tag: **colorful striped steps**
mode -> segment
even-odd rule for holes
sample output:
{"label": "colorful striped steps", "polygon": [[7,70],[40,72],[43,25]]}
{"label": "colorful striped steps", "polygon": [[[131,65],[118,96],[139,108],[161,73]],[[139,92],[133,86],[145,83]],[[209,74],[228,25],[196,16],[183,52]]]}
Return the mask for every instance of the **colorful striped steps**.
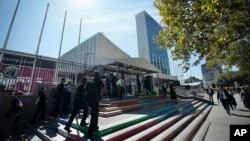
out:
{"label": "colorful striped steps", "polygon": [[177,123],[172,126],[168,129],[164,131],[157,136],[152,139],[152,141],[160,141],[158,140],[165,141],[172,140],[175,136],[181,132],[186,126],[202,112],[208,105],[209,104],[206,104],[198,108],[198,110],[193,113],[190,114],[186,116]]}
{"label": "colorful striped steps", "polygon": [[[191,106],[191,105],[196,103],[199,101],[194,101],[192,103],[188,103],[186,102],[178,104],[180,105],[175,106],[177,107],[182,107],[177,110],[173,105],[172,105],[165,107],[165,109],[159,111],[156,114],[154,110],[151,114],[149,112],[149,115],[140,115],[136,117],[134,117],[127,119],[122,120],[124,121],[119,121],[115,123],[110,124],[105,126],[100,126],[100,130],[99,131],[95,133],[95,135],[101,137],[108,134],[115,132],[130,126],[137,124],[141,122],[157,116],[158,116],[167,112],[169,112],[169,116],[170,116],[176,113],[184,107],[181,106],[185,106],[187,105]],[[72,124],[72,127],[81,131],[84,133],[88,132],[87,131],[87,127],[82,127],[78,125],[74,124]],[[63,124],[67,124],[65,123],[67,122],[61,119],[57,119],[57,121]],[[171,109],[173,110],[170,110]]]}
{"label": "colorful striped steps", "polygon": [[[130,127],[120,131],[114,133],[103,137],[104,140],[123,140],[142,131],[161,122],[166,119],[171,118],[172,115],[176,113],[181,109],[183,108],[181,108],[177,110],[172,110],[160,116],[158,116],[156,117],[143,122]],[[191,106],[190,104],[189,106]]]}
{"label": "colorful striped steps", "polygon": [[205,120],[208,114],[212,107],[213,106],[210,106],[207,108],[199,114],[199,116],[194,119],[177,137],[175,137],[173,141],[188,141],[192,139],[194,135],[198,130]]}
{"label": "colorful striped steps", "polygon": [[178,121],[185,117],[187,114],[191,112],[203,104],[200,102],[196,104],[192,107],[189,107],[183,111],[174,115],[174,116],[167,118],[160,119],[160,121],[155,125],[147,129],[146,129],[140,133],[136,134],[136,135],[129,138],[126,140],[149,140],[155,136],[159,134],[163,131],[168,128],[174,124]]}
{"label": "colorful striped steps", "polygon": [[210,121],[205,121],[201,126],[198,131],[194,136],[192,139],[192,141],[203,141],[204,140],[206,135],[211,123]]}
{"label": "colorful striped steps", "polygon": [[[154,99],[148,100],[138,101],[137,103],[141,105],[142,109],[124,114],[118,115],[113,117],[105,118],[99,117],[99,131],[94,132],[95,136],[98,136],[98,140],[110,141],[131,140],[138,140],[142,141],[151,140],[176,140],[174,141],[183,140],[189,140],[197,138],[199,139],[204,138],[204,133],[200,131],[204,126],[204,122],[211,108],[211,106],[198,100],[182,100],[175,104],[171,102],[166,103],[166,99],[160,100]],[[66,140],[79,141],[84,140],[84,134],[87,134],[88,127],[83,127],[79,126],[80,116],[74,120],[71,128],[72,132],[69,134],[63,129],[68,119],[57,118],[55,119],[51,118],[52,120],[46,123],[45,126],[40,126],[37,130],[33,129],[36,136],[33,136],[33,141],[35,141],[38,136],[40,140],[52,141],[57,140]],[[104,107],[111,106],[108,104],[102,106]],[[199,133],[201,135],[196,135]]]}

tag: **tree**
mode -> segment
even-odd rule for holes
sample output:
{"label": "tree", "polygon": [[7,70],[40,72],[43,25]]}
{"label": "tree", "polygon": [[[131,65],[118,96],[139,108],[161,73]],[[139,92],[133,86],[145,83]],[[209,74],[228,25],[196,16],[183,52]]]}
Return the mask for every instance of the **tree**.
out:
{"label": "tree", "polygon": [[[250,0],[175,0],[155,0],[154,4],[159,11],[162,18],[163,30],[153,40],[162,48],[166,48],[171,50],[174,60],[183,60],[183,68],[187,69],[192,65],[198,65],[202,59],[206,59],[207,66],[210,70],[219,64],[229,68],[236,65],[241,70],[250,70],[250,53]],[[190,58],[194,55],[197,59],[193,62],[190,62]]]}
{"label": "tree", "polygon": [[216,79],[216,80],[218,83],[222,83],[227,86],[234,86],[234,82],[237,82],[242,85],[250,85],[250,71],[243,72],[231,71],[230,72],[226,72],[219,74],[219,75]]}

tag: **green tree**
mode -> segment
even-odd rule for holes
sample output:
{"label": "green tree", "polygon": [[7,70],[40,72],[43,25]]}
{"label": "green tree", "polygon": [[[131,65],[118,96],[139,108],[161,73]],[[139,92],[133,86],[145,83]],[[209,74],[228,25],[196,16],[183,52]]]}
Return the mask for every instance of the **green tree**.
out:
{"label": "green tree", "polygon": [[[219,64],[229,68],[236,65],[241,70],[250,70],[250,53],[250,0],[155,0],[154,5],[159,11],[162,18],[163,29],[154,40],[160,47],[170,49],[173,55],[173,59],[183,61],[183,68],[187,69],[192,65],[198,65],[202,59],[206,59],[207,66],[210,70]],[[197,58],[195,61],[190,63],[190,59],[193,54]]]}
{"label": "green tree", "polygon": [[226,72],[219,74],[220,75],[216,78],[216,82],[222,83],[227,86],[234,86],[234,82],[237,82],[242,85],[250,85],[250,71],[243,72],[233,71],[229,71],[231,72]]}

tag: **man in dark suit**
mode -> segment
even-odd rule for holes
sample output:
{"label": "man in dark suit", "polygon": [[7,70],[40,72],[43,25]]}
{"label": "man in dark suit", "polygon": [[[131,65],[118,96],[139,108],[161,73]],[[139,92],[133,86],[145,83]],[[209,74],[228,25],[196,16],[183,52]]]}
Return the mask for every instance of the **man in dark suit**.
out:
{"label": "man in dark suit", "polygon": [[63,99],[65,92],[64,84],[65,82],[65,78],[62,78],[61,81],[62,82],[58,85],[57,86],[55,96],[55,100],[56,104],[55,102],[55,107],[54,111],[53,116],[57,117],[60,112],[60,107],[63,100]]}
{"label": "man in dark suit", "polygon": [[94,134],[94,131],[98,130],[98,122],[99,106],[100,94],[101,90],[103,87],[104,86],[102,82],[98,71],[94,71],[93,74],[93,78],[90,78],[89,76],[88,81],[86,86],[87,96],[88,102],[91,109],[91,117],[90,124],[86,138],[89,139],[94,140],[95,138],[93,132]]}
{"label": "man in dark suit", "polygon": [[214,91],[211,87],[210,89],[210,85],[209,87],[208,85],[207,92],[209,96],[210,101],[214,102],[213,101],[213,97]]}
{"label": "man in dark suit", "polygon": [[80,109],[82,108],[84,112],[83,115],[80,125],[82,126],[86,126],[88,123],[85,122],[88,116],[88,109],[86,93],[85,89],[87,81],[86,77],[82,78],[82,82],[78,87],[76,91],[76,94],[74,98],[73,104],[73,108],[72,113],[64,129],[69,132],[71,132],[70,128],[73,121],[75,117],[79,112]]}
{"label": "man in dark suit", "polygon": [[218,104],[220,100],[222,104],[228,115],[230,115],[229,102],[230,104],[229,94],[227,90],[226,90],[222,87],[221,86],[219,90],[218,90],[217,94]]}

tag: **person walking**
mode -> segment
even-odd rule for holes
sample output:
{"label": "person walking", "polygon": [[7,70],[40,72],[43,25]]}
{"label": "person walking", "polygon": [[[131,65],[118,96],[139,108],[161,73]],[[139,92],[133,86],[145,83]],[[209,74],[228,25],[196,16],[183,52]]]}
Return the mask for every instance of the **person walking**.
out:
{"label": "person walking", "polygon": [[118,86],[118,94],[121,101],[123,98],[123,96],[125,92],[125,82],[123,77],[122,77],[117,81],[116,85]]}
{"label": "person walking", "polygon": [[6,114],[7,119],[8,117],[9,129],[7,129],[8,136],[10,136],[11,132],[13,131],[17,124],[21,116],[23,110],[23,106],[24,106],[20,98],[22,97],[22,92],[19,92],[19,91],[15,93],[15,98],[11,101],[9,109],[7,113]]}
{"label": "person walking", "polygon": [[103,87],[104,86],[102,82],[98,71],[94,71],[93,74],[93,78],[90,78],[89,76],[88,81],[86,87],[88,103],[89,103],[91,110],[91,114],[90,125],[87,134],[86,138],[89,139],[94,140],[95,138],[93,132],[99,129],[98,124],[99,105],[100,94],[101,90]]}
{"label": "person walking", "polygon": [[88,116],[88,109],[87,100],[86,91],[85,89],[87,81],[86,77],[83,77],[82,80],[81,84],[78,86],[76,92],[73,103],[73,108],[72,113],[64,129],[68,132],[70,133],[71,132],[70,128],[73,121],[75,117],[79,112],[80,109],[83,109],[83,114],[80,125],[83,126],[89,125],[88,124],[87,122],[86,124],[86,120]]}
{"label": "person walking", "polygon": [[167,90],[166,83],[162,83],[161,85],[163,94],[164,94],[165,97],[167,93]]}
{"label": "person walking", "polygon": [[218,101],[222,101],[221,102],[228,115],[230,115],[229,102],[230,102],[229,99],[229,94],[227,90],[226,90],[222,87],[220,87],[219,91],[217,93],[217,99],[219,104],[220,102]]}
{"label": "person walking", "polygon": [[64,90],[65,88],[65,92],[63,96],[62,111],[63,114],[68,115],[69,111],[69,105],[71,100],[71,96],[73,92],[72,87],[72,86],[71,82],[69,82],[65,85]]}
{"label": "person walking", "polygon": [[53,116],[56,117],[59,115],[60,111],[61,105],[65,91],[64,85],[65,81],[65,78],[63,78],[62,77],[61,82],[58,86],[57,84],[55,96],[55,107],[54,111]]}
{"label": "person walking", "polygon": [[250,94],[248,90],[246,89],[247,90],[243,90],[241,97],[242,95],[242,101],[244,105],[249,111],[250,113]]}
{"label": "person walking", "polygon": [[209,96],[210,101],[214,102],[213,101],[213,98],[214,90],[209,86],[208,85],[207,92],[207,93]]}
{"label": "person walking", "polygon": [[233,95],[232,89],[231,91],[227,86],[226,90],[228,91],[229,95],[229,104],[232,110],[236,109],[237,103]]}
{"label": "person walking", "polygon": [[177,102],[177,98],[175,90],[175,87],[173,82],[170,82],[169,84],[170,96],[171,100],[174,100],[175,104]]}
{"label": "person walking", "polygon": [[46,107],[46,103],[47,99],[45,92],[45,88],[43,87],[41,87],[38,93],[38,97],[36,103],[35,103],[37,106],[36,112],[35,112],[31,121],[31,124],[35,123],[35,121],[38,115],[39,115],[39,120],[45,120]]}

